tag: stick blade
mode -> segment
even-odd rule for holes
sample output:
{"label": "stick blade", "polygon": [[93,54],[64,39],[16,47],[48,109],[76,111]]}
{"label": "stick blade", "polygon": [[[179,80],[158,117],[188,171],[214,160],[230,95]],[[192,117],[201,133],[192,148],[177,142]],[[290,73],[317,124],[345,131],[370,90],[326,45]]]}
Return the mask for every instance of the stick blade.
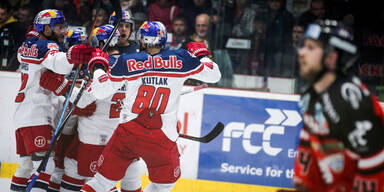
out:
{"label": "stick blade", "polygon": [[201,142],[206,143],[210,142],[211,141],[215,138],[222,132],[224,128],[224,124],[222,122],[218,122],[212,131],[205,136],[201,139]]}

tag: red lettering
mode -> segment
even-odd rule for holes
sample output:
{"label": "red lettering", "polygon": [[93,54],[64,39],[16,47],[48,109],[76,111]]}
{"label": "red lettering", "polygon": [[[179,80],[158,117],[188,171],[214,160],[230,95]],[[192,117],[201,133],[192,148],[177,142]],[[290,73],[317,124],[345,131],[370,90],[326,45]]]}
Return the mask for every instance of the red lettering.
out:
{"label": "red lettering", "polygon": [[152,61],[152,57],[149,57],[148,60],[147,59],[144,63],[144,67],[148,69],[149,69],[153,68]]}
{"label": "red lettering", "polygon": [[167,69],[171,67],[170,60],[163,60],[162,63],[163,63],[163,67]]}
{"label": "red lettering", "polygon": [[182,61],[181,60],[177,60],[177,63],[176,68],[178,68],[178,69],[182,68]]}
{"label": "red lettering", "polygon": [[151,69],[153,68],[157,69],[162,68],[167,69],[171,68],[175,68],[179,69],[182,68],[182,62],[181,60],[177,60],[176,56],[170,56],[170,59],[168,60],[164,60],[160,57],[156,57],[152,58],[153,57],[149,56],[148,59],[143,62],[137,62],[133,59],[127,60],[127,62],[128,70],[131,71],[141,70],[145,68],[147,69]]}
{"label": "red lettering", "polygon": [[379,72],[380,70],[379,67],[381,66],[375,65],[371,65],[370,68],[370,75],[373,76],[379,76]]}
{"label": "red lettering", "polygon": [[364,75],[368,75],[369,73],[369,65],[365,65],[367,64],[363,65],[360,67],[359,74]]}
{"label": "red lettering", "polygon": [[138,62],[137,61],[136,66],[138,70],[142,70],[144,68],[144,64],[142,62]]}
{"label": "red lettering", "polygon": [[162,58],[160,57],[154,57],[154,68],[161,68],[162,66]]}
{"label": "red lettering", "polygon": [[135,67],[135,63],[137,62],[133,59],[131,59],[127,61],[128,69],[129,71],[133,71],[137,70]]}

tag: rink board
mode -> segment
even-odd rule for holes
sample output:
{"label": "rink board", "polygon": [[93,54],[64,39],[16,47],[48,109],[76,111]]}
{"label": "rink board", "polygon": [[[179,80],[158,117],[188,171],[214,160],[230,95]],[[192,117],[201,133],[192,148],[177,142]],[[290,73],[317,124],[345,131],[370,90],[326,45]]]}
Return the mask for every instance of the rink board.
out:
{"label": "rink board", "polygon": [[[297,134],[302,122],[297,107],[298,95],[268,93],[227,89],[209,88],[187,94],[181,97],[178,115],[181,133],[195,136],[206,135],[218,121],[224,122],[225,128],[223,132],[210,143],[205,144],[179,138],[177,142],[179,147],[182,174],[173,191],[184,191],[191,189],[190,191],[275,191],[282,188],[287,189],[292,188],[291,182]],[[14,129],[11,121],[14,110],[13,101],[19,87],[19,74],[11,72],[0,72],[0,87],[4,90],[0,96],[0,104],[4,110],[0,110],[0,140],[4,141],[0,147],[0,151],[4,152],[0,155],[1,167],[1,177],[10,177],[17,166],[18,159],[15,153]],[[143,175],[144,186],[148,179]]]}

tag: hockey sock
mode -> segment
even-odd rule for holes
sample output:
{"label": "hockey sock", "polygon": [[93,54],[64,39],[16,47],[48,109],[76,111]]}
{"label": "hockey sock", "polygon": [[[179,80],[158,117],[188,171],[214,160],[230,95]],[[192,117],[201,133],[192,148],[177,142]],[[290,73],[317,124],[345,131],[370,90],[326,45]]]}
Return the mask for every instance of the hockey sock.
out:
{"label": "hockey sock", "polygon": [[64,170],[56,167],[50,178],[50,179],[48,187],[47,192],[58,192],[60,191],[60,187],[61,179],[64,173]]}
{"label": "hockey sock", "polygon": [[69,192],[80,191],[85,182],[85,180],[83,179],[77,179],[69,176],[65,174],[64,174],[62,178],[60,190],[62,192]]}
{"label": "hockey sock", "polygon": [[11,182],[10,190],[13,191],[25,191],[25,190],[27,186],[28,180],[31,174],[32,174],[33,166],[31,158],[31,156],[22,156],[24,157],[20,157],[20,165],[17,169],[16,172],[13,176]]}

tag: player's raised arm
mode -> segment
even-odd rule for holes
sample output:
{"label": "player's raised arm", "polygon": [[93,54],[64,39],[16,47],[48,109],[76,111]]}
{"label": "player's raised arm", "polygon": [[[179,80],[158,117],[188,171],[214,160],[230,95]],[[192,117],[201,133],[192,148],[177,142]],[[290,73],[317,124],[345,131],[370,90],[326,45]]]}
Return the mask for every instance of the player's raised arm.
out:
{"label": "player's raised arm", "polygon": [[210,52],[207,48],[204,43],[196,42],[191,42],[187,44],[188,48],[188,52],[193,56],[191,57],[196,57],[200,59],[201,64],[205,66],[204,67],[202,71],[193,75],[190,76],[190,78],[200,80],[209,83],[214,83],[218,82],[221,78],[221,73],[217,64],[211,60],[208,56],[212,54]]}

